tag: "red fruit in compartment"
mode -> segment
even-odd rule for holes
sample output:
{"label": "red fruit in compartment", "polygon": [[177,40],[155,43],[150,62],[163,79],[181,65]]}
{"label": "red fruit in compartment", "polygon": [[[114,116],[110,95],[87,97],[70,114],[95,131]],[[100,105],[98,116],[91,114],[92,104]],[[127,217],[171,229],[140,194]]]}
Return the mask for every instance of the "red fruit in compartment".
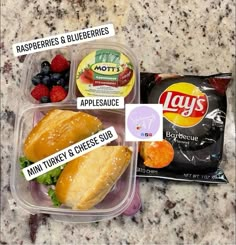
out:
{"label": "red fruit in compartment", "polygon": [[50,98],[51,102],[57,102],[61,101],[65,99],[67,95],[67,91],[61,86],[53,86],[50,92]]}
{"label": "red fruit in compartment", "polygon": [[63,55],[56,55],[51,62],[51,67],[50,65],[51,71],[59,73],[64,71],[68,69],[70,66],[70,65],[69,61],[62,56]]}
{"label": "red fruit in compartment", "polygon": [[39,101],[42,96],[49,96],[49,91],[48,87],[42,84],[38,84],[40,85],[35,86],[33,90],[31,92],[32,97]]}

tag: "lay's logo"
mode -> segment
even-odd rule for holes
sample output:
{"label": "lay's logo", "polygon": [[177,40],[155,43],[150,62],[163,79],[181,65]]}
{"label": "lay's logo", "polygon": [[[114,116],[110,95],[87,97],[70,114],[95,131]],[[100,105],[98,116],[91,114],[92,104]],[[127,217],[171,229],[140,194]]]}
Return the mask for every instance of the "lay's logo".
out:
{"label": "lay's logo", "polygon": [[208,108],[208,99],[206,95],[199,90],[199,88],[192,84],[183,82],[179,82],[170,86],[160,95],[159,99],[159,103],[163,105],[163,116],[169,121],[175,125],[182,127],[190,127],[194,126],[200,122],[204,117],[207,112]]}

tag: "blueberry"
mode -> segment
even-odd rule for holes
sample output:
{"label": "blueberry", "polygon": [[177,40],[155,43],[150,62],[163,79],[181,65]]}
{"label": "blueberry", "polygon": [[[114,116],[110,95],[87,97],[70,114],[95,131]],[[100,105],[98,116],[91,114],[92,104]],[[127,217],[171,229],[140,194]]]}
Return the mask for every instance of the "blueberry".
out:
{"label": "blueberry", "polygon": [[50,102],[50,98],[47,96],[43,96],[40,98],[40,102],[43,103],[49,103]]}
{"label": "blueberry", "polygon": [[64,78],[67,83],[69,81],[70,71],[68,69],[64,74]]}
{"label": "blueberry", "polygon": [[52,83],[50,77],[47,75],[45,75],[42,80],[42,83],[48,87],[52,85]]}
{"label": "blueberry", "polygon": [[44,66],[49,66],[50,68],[50,63],[47,61],[43,61],[41,64],[41,68],[46,67]]}
{"label": "blueberry", "polygon": [[64,78],[60,78],[56,83],[56,85],[59,85],[64,87],[66,84],[66,82]]}
{"label": "blueberry", "polygon": [[42,81],[42,79],[44,75],[45,74],[40,73],[39,72],[36,76],[40,78]]}
{"label": "blueberry", "polygon": [[64,88],[68,93],[69,87],[69,85],[68,84],[64,86]]}
{"label": "blueberry", "polygon": [[51,81],[53,82],[57,82],[61,77],[61,74],[59,73],[52,73],[50,77],[51,77]]}
{"label": "blueberry", "polygon": [[41,83],[41,78],[40,77],[36,75],[36,77],[35,75],[32,79],[32,84],[36,86]]}
{"label": "blueberry", "polygon": [[45,67],[41,67],[41,74],[42,72],[45,76],[46,75],[50,73],[50,66],[43,66]]}

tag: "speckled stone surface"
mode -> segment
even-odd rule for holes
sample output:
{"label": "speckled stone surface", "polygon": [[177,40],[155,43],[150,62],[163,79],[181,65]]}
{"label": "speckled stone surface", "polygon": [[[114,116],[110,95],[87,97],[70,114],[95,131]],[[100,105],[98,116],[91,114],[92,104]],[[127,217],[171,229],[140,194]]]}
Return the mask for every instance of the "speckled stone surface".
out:
{"label": "speckled stone surface", "polygon": [[0,244],[15,244],[26,245],[34,243],[38,245],[87,244],[200,244],[208,245],[219,244],[235,244],[235,119],[233,115],[235,100],[234,88],[232,84],[228,91],[228,114],[224,148],[224,155],[222,165],[229,180],[229,184],[223,185],[208,185],[179,183],[167,181],[142,179],[140,185],[142,200],[142,210],[133,217],[120,216],[108,221],[89,224],[73,224],[56,222],[48,215],[31,216],[17,205],[12,198],[9,185],[9,178],[13,140],[13,127],[19,101],[21,78],[24,57],[14,58],[10,47],[14,43],[99,25],[99,24],[111,22],[115,25],[116,33],[115,40],[129,46],[138,55],[141,71],[166,72],[175,72],[189,74],[210,74],[220,72],[231,72],[235,59],[235,1],[229,0],[192,1],[188,0],[162,0],[138,1],[122,0],[106,1],[92,0],[44,1],[14,0],[10,1],[2,0],[1,5],[1,148],[1,238]]}

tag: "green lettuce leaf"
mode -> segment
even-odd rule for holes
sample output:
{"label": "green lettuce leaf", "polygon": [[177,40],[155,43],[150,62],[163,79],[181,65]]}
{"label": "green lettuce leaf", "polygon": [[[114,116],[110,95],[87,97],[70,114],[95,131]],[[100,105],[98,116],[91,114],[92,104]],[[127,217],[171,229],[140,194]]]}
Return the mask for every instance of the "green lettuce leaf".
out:
{"label": "green lettuce leaf", "polygon": [[61,204],[61,203],[57,198],[55,192],[55,190],[51,188],[48,190],[48,195],[49,195],[54,206],[60,206]]}
{"label": "green lettuce leaf", "polygon": [[32,162],[28,160],[25,156],[21,156],[19,159],[20,164],[20,168],[22,169],[26,167],[27,167],[32,164]]}
{"label": "green lettuce leaf", "polygon": [[[48,185],[55,185],[58,179],[61,172],[65,165],[63,165],[61,166],[56,168],[35,178],[34,181],[35,179],[38,183]],[[20,166],[21,170],[26,167],[34,163],[30,161],[24,156],[22,156],[19,158]],[[22,174],[23,176],[23,173]]]}
{"label": "green lettuce leaf", "polygon": [[23,172],[22,171],[23,168],[27,167],[32,164],[32,162],[28,160],[25,156],[21,156],[20,158],[19,156],[20,167],[21,171],[21,175],[24,176]]}
{"label": "green lettuce leaf", "polygon": [[61,167],[54,168],[56,169],[51,170],[48,172],[41,175],[36,178],[36,181],[41,184],[50,185],[56,184],[56,183],[63,168],[63,167],[59,166]]}

